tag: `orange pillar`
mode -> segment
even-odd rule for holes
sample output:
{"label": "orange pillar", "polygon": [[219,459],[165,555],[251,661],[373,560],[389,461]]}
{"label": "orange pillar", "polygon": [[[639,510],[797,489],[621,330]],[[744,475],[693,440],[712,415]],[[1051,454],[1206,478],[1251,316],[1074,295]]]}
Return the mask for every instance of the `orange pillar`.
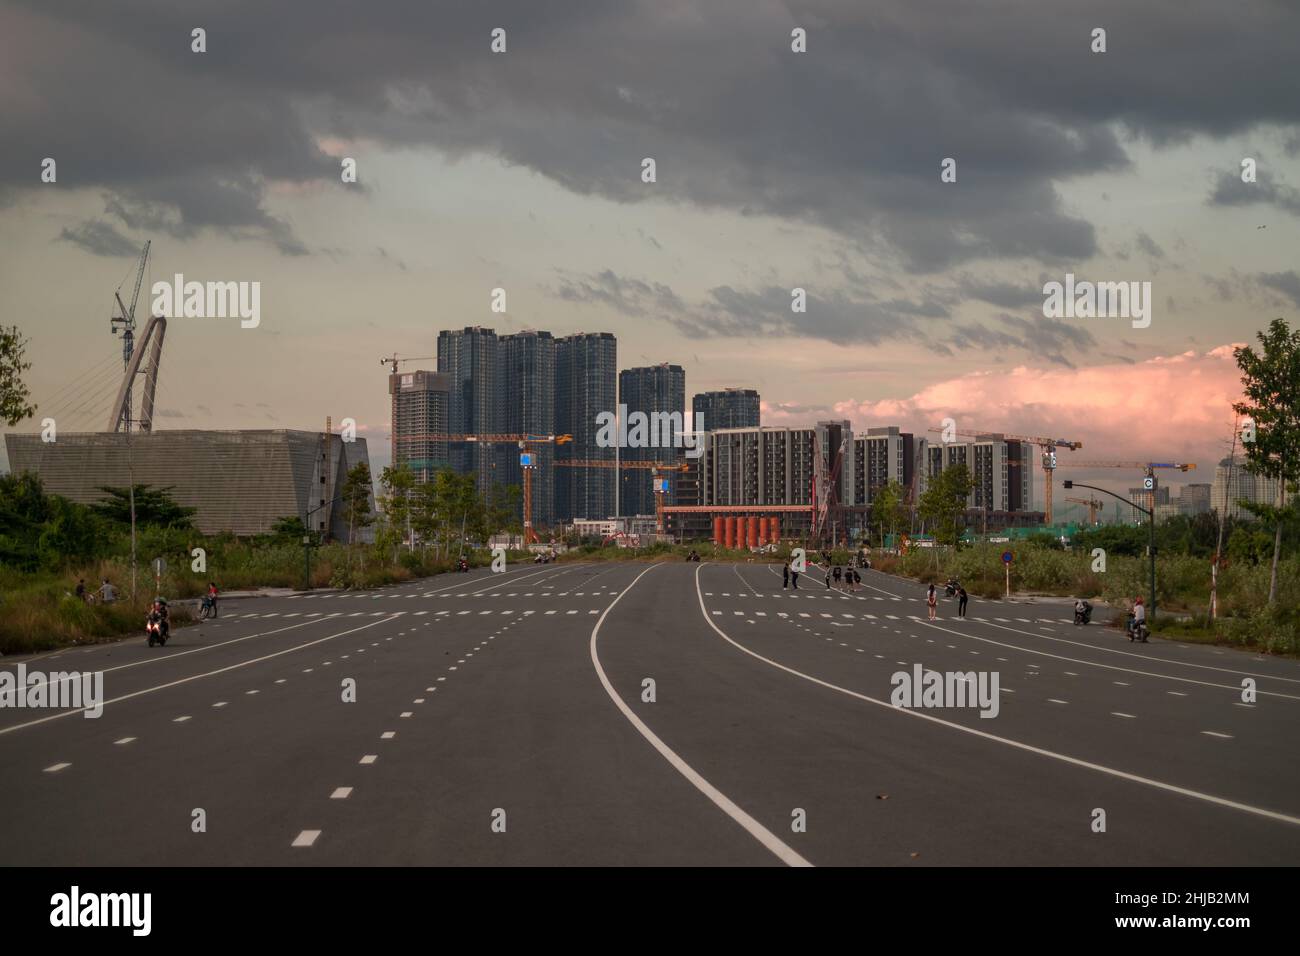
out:
{"label": "orange pillar", "polygon": [[771,542],[776,543],[780,542],[780,520],[779,516],[773,516],[768,519],[769,525],[769,538]]}
{"label": "orange pillar", "polygon": [[742,549],[746,547],[746,538],[747,534],[746,523],[746,518],[742,516],[735,518],[736,524],[736,530],[734,542],[734,546],[738,549]]}
{"label": "orange pillar", "polygon": [[735,548],[736,524],[736,518],[732,516],[725,517],[725,531],[724,546],[729,549]]}
{"label": "orange pillar", "polygon": [[758,522],[758,543],[760,547],[766,546],[769,540],[768,533],[768,520],[764,517],[759,517],[755,520]]}
{"label": "orange pillar", "polygon": [[724,520],[722,517],[713,517],[713,543],[720,546],[723,542],[724,528],[723,530]]}
{"label": "orange pillar", "polygon": [[759,525],[762,519],[758,517],[750,517],[747,522],[748,538],[748,545],[751,549],[758,547],[759,541]]}

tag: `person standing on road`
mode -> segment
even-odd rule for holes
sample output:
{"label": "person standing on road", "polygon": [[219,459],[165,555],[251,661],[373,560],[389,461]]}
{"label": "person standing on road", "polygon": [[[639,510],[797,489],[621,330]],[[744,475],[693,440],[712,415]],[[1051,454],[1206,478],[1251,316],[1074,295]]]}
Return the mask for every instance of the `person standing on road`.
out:
{"label": "person standing on road", "polygon": [[829,567],[828,567],[825,574],[825,580],[826,588],[829,589],[831,588],[831,571]]}
{"label": "person standing on road", "polygon": [[928,586],[927,597],[928,617],[931,622],[936,619],[937,597],[936,589],[933,583]]}
{"label": "person standing on road", "polygon": [[968,594],[964,586],[959,585],[957,593],[959,600],[959,618],[965,619],[968,601]]}
{"label": "person standing on road", "polygon": [[833,575],[835,583],[838,584],[841,582],[842,576],[842,572],[840,566],[836,565],[833,570]]}
{"label": "person standing on road", "polygon": [[790,576],[791,572],[789,562],[786,562],[783,567],[783,582],[782,586],[783,590],[789,586]]}
{"label": "person standing on road", "polygon": [[800,571],[792,569],[791,572],[792,589],[798,590],[798,582]]}
{"label": "person standing on road", "polygon": [[214,619],[217,615],[218,595],[218,590],[214,582],[210,582],[207,594],[210,603],[212,616]]}

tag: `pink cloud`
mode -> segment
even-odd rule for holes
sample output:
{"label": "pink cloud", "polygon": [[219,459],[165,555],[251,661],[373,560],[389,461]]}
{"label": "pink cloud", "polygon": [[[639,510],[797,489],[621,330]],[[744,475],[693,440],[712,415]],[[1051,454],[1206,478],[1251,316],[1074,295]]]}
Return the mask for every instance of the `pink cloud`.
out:
{"label": "pink cloud", "polygon": [[1082,459],[1146,460],[1168,458],[1193,461],[1206,470],[1225,454],[1224,443],[1231,438],[1234,415],[1230,405],[1241,397],[1240,374],[1232,355],[1233,345],[1224,345],[1202,353],[1190,351],[1178,355],[1157,357],[1131,364],[1119,363],[1077,369],[1016,367],[1006,370],[976,372],[929,385],[908,398],[836,403],[836,415],[853,421],[855,431],[882,424],[900,424],[922,432],[950,416],[962,430],[995,431],[1082,441],[1084,448],[1073,454]]}

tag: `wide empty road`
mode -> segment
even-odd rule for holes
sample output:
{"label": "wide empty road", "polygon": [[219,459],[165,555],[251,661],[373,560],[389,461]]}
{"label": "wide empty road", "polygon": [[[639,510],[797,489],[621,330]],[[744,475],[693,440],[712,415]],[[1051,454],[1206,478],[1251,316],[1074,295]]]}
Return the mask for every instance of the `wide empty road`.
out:
{"label": "wide empty road", "polygon": [[[854,595],[803,577],[799,591],[782,590],[779,565],[612,562],[519,567],[446,576],[367,593],[333,592],[226,601],[218,621],[178,630],[166,649],[148,649],[143,638],[27,660],[29,671],[103,671],[107,706],[98,720],[70,711],[0,709],[0,864],[295,865],[308,864],[535,865],[1283,865],[1300,863],[1300,776],[1293,733],[1300,720],[1300,668],[1296,662],[1164,641],[1138,646],[1097,625],[1076,629],[1062,606],[973,601],[964,622],[948,600],[928,623],[920,586],[873,571]],[[891,677],[916,665],[943,672],[998,675],[1000,704],[994,719],[968,708],[899,709],[890,704]],[[1253,704],[1243,700],[1243,681],[1257,689]]]}

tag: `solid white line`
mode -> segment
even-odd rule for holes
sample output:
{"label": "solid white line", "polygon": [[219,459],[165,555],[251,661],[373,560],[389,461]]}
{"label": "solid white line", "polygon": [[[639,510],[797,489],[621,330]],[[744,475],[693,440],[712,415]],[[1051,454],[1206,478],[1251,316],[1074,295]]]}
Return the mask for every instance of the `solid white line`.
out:
{"label": "solid white line", "polygon": [[731,638],[713,622],[705,607],[699,583],[700,567],[696,569],[697,594],[705,622],[724,640],[742,652],[771,666],[812,683],[905,716],[930,722],[954,730],[1079,767],[1206,802],[1294,825],[1300,825],[1300,818],[1178,786],[1087,761],[959,724],[917,710],[895,707],[887,701],[876,699],[809,675],[752,651]]}
{"label": "solid white line", "polygon": [[[590,642],[590,656],[598,677],[607,694],[625,717],[671,766],[763,846],[788,865],[805,867],[813,865],[751,816],[705,779],[659,738],[631,709],[612,686],[600,661],[597,650],[599,632],[607,616],[617,604],[646,574],[658,567],[652,564],[638,575],[601,614],[592,631]],[[697,591],[699,567],[696,575]]]}

